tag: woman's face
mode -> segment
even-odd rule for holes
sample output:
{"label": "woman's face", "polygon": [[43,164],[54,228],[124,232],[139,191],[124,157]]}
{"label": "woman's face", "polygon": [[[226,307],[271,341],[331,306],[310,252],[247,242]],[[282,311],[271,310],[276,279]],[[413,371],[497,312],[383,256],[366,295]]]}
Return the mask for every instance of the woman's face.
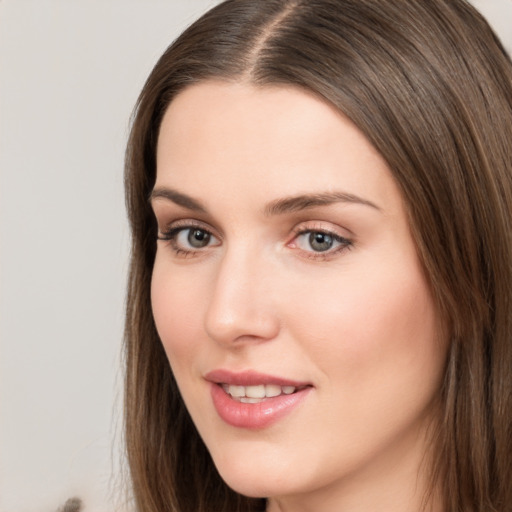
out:
{"label": "woman's face", "polygon": [[156,184],[151,199],[160,232],[152,282],[152,302],[156,325],[185,403],[224,480],[238,492],[251,496],[271,496],[278,502],[313,499],[349,500],[360,487],[372,494],[370,482],[378,481],[386,493],[403,487],[405,478],[414,487],[425,445],[425,430],[442,377],[446,352],[444,342],[438,338],[433,300],[415,250],[401,196],[385,162],[353,124],[330,106],[311,95],[292,87],[255,87],[247,85],[207,82],[187,88],[172,102],[163,119],[158,143]]}

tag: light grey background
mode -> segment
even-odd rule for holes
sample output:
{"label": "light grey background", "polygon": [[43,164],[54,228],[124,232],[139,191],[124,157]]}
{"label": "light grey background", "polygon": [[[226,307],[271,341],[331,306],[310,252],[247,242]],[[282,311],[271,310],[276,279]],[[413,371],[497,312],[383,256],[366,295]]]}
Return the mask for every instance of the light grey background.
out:
{"label": "light grey background", "polygon": [[[119,496],[119,426],[121,415],[120,347],[122,336],[125,279],[128,255],[128,231],[125,219],[122,184],[123,155],[130,113],[143,82],[158,57],[180,31],[216,0],[0,0],[0,446],[0,512],[53,512],[73,493],[86,497],[86,511],[107,512],[124,506],[111,496]],[[512,0],[474,0],[494,24],[508,48],[512,50]]]}
{"label": "light grey background", "polygon": [[98,512],[114,510],[108,497],[109,485],[117,495],[115,478],[119,456],[112,440],[121,416],[121,377],[119,365],[123,323],[124,294],[128,252],[128,231],[125,219],[122,176],[124,151],[131,111],[141,87],[157,58],[182,29],[214,2],[207,0],[0,0],[0,289],[0,401],[0,512],[52,512],[74,493],[86,497],[87,510]]}

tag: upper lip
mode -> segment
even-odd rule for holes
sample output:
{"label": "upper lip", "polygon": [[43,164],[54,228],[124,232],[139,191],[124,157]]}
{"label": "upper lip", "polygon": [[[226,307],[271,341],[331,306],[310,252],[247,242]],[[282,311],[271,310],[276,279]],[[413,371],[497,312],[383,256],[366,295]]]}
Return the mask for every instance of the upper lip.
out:
{"label": "upper lip", "polygon": [[225,369],[217,369],[207,373],[204,379],[217,384],[223,384],[243,386],[250,386],[271,384],[283,386],[305,387],[311,384],[307,382],[302,382],[285,378],[262,373],[252,370],[248,370],[240,372],[235,372]]}

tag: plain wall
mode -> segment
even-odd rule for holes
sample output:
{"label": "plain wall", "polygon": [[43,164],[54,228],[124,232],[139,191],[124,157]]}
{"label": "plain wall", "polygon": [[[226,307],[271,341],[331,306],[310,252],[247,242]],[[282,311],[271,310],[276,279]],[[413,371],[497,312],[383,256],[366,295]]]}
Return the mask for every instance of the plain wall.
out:
{"label": "plain wall", "polygon": [[[116,509],[120,453],[118,428],[121,417],[121,380],[120,360],[129,235],[125,218],[122,177],[123,159],[131,109],[146,77],[158,57],[183,28],[215,0],[0,0],[0,467],[0,512],[53,512],[74,493],[86,499],[86,511],[104,512]],[[512,0],[475,0],[475,4],[494,22],[508,49],[512,50]]]}
{"label": "plain wall", "polygon": [[117,494],[115,477],[119,456],[113,441],[122,410],[120,359],[129,235],[125,216],[123,189],[123,158],[131,111],[142,85],[157,59],[179,32],[214,2],[207,0],[4,0],[0,2],[0,289],[0,376],[0,512],[52,512],[74,493],[86,497],[86,510],[113,511],[108,494],[110,487]]}

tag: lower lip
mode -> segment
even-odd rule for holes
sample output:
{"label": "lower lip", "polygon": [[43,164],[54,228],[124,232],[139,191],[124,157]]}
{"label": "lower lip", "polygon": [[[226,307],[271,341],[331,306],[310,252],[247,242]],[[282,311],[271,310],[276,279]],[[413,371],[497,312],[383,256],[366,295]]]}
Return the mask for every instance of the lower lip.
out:
{"label": "lower lip", "polygon": [[268,398],[259,403],[251,404],[243,403],[233,399],[223,389],[220,385],[211,383],[211,394],[216,411],[223,421],[232,426],[247,429],[261,429],[269,426],[276,422],[291,412],[305,399],[312,387],[308,387],[289,395],[280,395],[276,397]]}

